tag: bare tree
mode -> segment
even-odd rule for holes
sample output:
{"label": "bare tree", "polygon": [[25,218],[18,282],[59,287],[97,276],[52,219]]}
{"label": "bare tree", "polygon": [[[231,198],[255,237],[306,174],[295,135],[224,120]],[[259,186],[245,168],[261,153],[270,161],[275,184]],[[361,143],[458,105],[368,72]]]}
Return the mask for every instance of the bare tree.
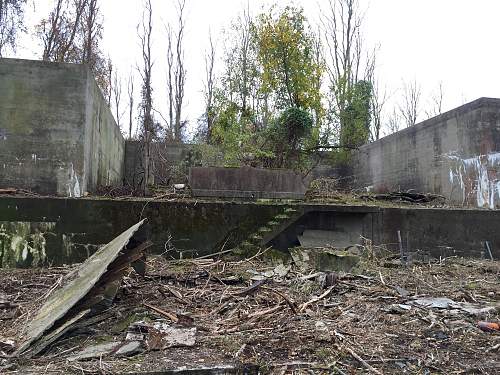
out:
{"label": "bare tree", "polygon": [[114,70],[111,89],[112,93],[113,101],[113,105],[115,112],[115,118],[118,126],[121,130],[121,120],[123,113],[121,110],[121,105],[122,85],[122,81],[116,69]]}
{"label": "bare tree", "polygon": [[106,81],[108,82],[107,85],[107,91],[103,92],[106,98],[108,106],[111,107],[111,100],[113,92],[112,93],[113,77],[113,71],[114,67],[110,58],[108,58],[105,73]]}
{"label": "bare tree", "polygon": [[212,131],[214,120],[214,95],[215,79],[214,72],[215,54],[216,52],[214,43],[212,37],[211,33],[209,31],[209,49],[205,56],[205,76],[204,89],[205,105],[206,131],[206,138],[208,143],[210,143]]}
{"label": "bare tree", "polygon": [[370,107],[371,105],[371,132],[370,136],[372,141],[380,140],[382,121],[382,116],[384,107],[388,99],[388,94],[386,88],[380,88],[380,82],[376,79],[372,79],[372,93]]}
{"label": "bare tree", "polygon": [[169,129],[172,139],[176,141],[182,141],[182,134],[187,122],[182,119],[182,112],[185,92],[186,72],[184,61],[185,59],[184,46],[185,24],[185,0],[177,0],[177,21],[175,33],[170,25],[167,26],[167,86],[169,105]]}
{"label": "bare tree", "polygon": [[437,116],[441,114],[442,112],[442,105],[444,97],[444,93],[443,82],[439,82],[438,86],[435,92],[431,94],[430,103],[430,109],[426,110],[425,112],[427,117],[429,118]]}
{"label": "bare tree", "polygon": [[36,34],[43,47],[42,56],[43,60],[49,61],[79,63],[87,64],[92,71],[98,84],[107,99],[110,95],[111,78],[109,72],[110,62],[101,51],[100,46],[103,30],[103,19],[98,4],[98,0],[55,0],[53,8],[46,19],[42,20],[36,27]]}
{"label": "bare tree", "polygon": [[393,109],[392,113],[388,116],[388,120],[386,126],[386,135],[388,135],[397,132],[401,129],[401,125],[403,121],[399,109],[393,108]]}
{"label": "bare tree", "polygon": [[339,132],[343,133],[343,128],[348,126],[343,115],[353,99],[355,85],[361,80],[369,81],[373,73],[375,61],[375,51],[367,51],[362,36],[362,18],[358,0],[329,0],[329,7],[324,13],[322,20],[326,50],[325,56],[326,68],[331,90],[330,101],[331,117],[335,118],[340,127]]}
{"label": "bare tree", "polygon": [[71,3],[64,0],[56,0],[54,6],[47,19],[42,20],[37,27],[37,36],[41,39],[44,48],[42,56],[43,60],[62,62],[81,62],[80,57],[79,48],[76,43],[77,36],[81,31],[81,18],[87,4],[87,0],[76,0]]}
{"label": "bare tree", "polygon": [[18,32],[24,30],[24,26],[23,22],[24,16],[24,7],[26,3],[26,0],[0,0],[0,58],[8,46],[15,51],[16,45],[16,41]]}
{"label": "bare tree", "polygon": [[151,2],[151,0],[145,0],[144,5],[144,10],[142,23],[138,27],[138,31],[142,52],[143,67],[139,70],[142,80],[142,98],[140,106],[141,111],[143,150],[143,155],[144,175],[142,181],[142,188],[144,195],[148,195],[148,184],[150,176],[151,150],[151,143],[154,124],[153,113],[152,86],[152,73],[153,63],[151,53],[152,31],[152,16],[153,12]]}
{"label": "bare tree", "polygon": [[102,24],[98,20],[100,10],[97,3],[97,0],[87,0],[82,19],[83,42],[82,59],[82,63],[91,64],[95,64],[96,53],[95,50],[97,47],[97,42],[100,38],[102,34]]}
{"label": "bare tree", "polygon": [[171,26],[167,24],[167,81],[168,103],[168,123],[167,136],[171,141],[174,137],[174,81],[173,77],[174,65],[173,38],[173,34]]}
{"label": "bare tree", "polygon": [[132,73],[130,73],[128,80],[127,88],[128,98],[129,121],[129,139],[133,138],[132,137],[133,119],[134,97],[134,79]]}
{"label": "bare tree", "polygon": [[408,82],[403,82],[403,95],[402,102],[399,108],[400,112],[406,123],[406,127],[414,126],[417,122],[418,117],[420,113],[420,108],[421,88],[419,84],[415,80]]}

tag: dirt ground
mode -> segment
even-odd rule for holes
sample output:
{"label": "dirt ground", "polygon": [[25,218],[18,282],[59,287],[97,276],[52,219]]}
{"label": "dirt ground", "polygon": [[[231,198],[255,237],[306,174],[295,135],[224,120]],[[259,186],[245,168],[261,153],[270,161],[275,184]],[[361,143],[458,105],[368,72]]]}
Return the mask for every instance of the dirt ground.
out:
{"label": "dirt ground", "polygon": [[[102,313],[93,324],[70,333],[53,344],[40,356],[30,359],[11,359],[8,354],[14,349],[5,343],[18,338],[36,310],[61,281],[61,277],[70,271],[69,267],[27,270],[0,270],[0,374],[58,374],[163,373],[180,368],[190,369],[233,365],[240,369],[236,373],[317,374],[496,374],[500,372],[500,331],[486,332],[478,328],[478,321],[500,322],[500,262],[450,258],[403,266],[393,259],[364,259],[361,266],[353,273],[319,273],[314,270],[299,269],[293,262],[264,261],[268,256],[264,254],[245,260],[206,259],[177,261],[156,257],[148,259],[147,275],[142,277],[130,271],[110,309]],[[139,321],[150,323],[162,321],[173,327],[196,328],[196,341],[195,345],[155,350],[146,342],[142,343],[138,354],[122,357],[110,354],[87,360],[76,360],[72,357],[83,349],[101,343],[124,340],[131,324]],[[437,297],[448,298],[444,300],[431,299]],[[176,323],[166,316],[175,317]]]}

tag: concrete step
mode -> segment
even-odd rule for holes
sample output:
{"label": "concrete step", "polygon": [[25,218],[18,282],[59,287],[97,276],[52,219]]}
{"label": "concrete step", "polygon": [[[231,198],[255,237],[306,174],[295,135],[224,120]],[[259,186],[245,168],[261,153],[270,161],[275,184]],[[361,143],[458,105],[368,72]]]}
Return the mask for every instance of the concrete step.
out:
{"label": "concrete step", "polygon": [[272,229],[268,227],[262,227],[258,229],[258,233],[261,234],[263,234],[268,233],[272,231]]}
{"label": "concrete step", "polygon": [[284,221],[289,219],[290,217],[289,215],[283,214],[279,214],[274,217],[275,220]]}
{"label": "concrete step", "polygon": [[267,227],[274,227],[280,224],[278,221],[272,220],[267,223],[266,224]]}
{"label": "concrete step", "polygon": [[252,235],[249,238],[250,242],[252,242],[254,244],[260,244],[261,240],[262,242],[263,236],[257,233]]}
{"label": "concrete step", "polygon": [[253,243],[252,243],[249,241],[244,241],[238,245],[238,249],[240,254],[256,251],[260,248],[259,247]]}

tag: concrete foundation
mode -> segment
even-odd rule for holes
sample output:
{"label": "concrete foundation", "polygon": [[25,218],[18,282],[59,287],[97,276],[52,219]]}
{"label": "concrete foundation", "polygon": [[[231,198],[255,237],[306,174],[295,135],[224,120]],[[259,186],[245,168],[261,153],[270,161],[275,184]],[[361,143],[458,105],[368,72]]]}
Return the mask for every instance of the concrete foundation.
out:
{"label": "concrete foundation", "polygon": [[[285,206],[278,204],[211,202],[169,202],[138,200],[125,201],[48,198],[5,198],[0,198],[0,260],[3,267],[25,267],[50,264],[57,265],[81,262],[95,252],[99,246],[105,244],[127,228],[143,218],[148,218],[154,246],[152,252],[170,257],[204,255],[234,247],[283,211]],[[397,230],[401,231],[405,247],[409,247],[411,251],[420,251],[436,256],[447,255],[480,256],[483,249],[483,241],[489,241],[495,258],[500,258],[500,233],[497,229],[497,224],[500,220],[500,211],[476,210],[405,208],[385,208],[362,206],[343,206],[304,204],[292,206],[304,215],[270,244],[281,250],[299,244],[298,238],[305,230],[328,231],[338,234],[337,239],[360,240],[360,236],[373,240],[374,244],[386,244],[390,250],[398,252]]]}
{"label": "concrete foundation", "polygon": [[88,67],[82,65],[11,59],[0,59],[0,188],[12,187],[32,190],[37,193],[73,197],[82,197],[86,191],[91,192],[99,185],[121,184],[123,176],[124,152],[124,140],[114,120],[109,108]]}
{"label": "concrete foundation", "polygon": [[355,155],[352,173],[355,179],[355,186],[377,192],[416,190],[420,192],[429,192],[443,195],[451,202],[457,205],[495,208],[500,207],[500,99],[482,98],[472,102],[372,143],[361,147]]}

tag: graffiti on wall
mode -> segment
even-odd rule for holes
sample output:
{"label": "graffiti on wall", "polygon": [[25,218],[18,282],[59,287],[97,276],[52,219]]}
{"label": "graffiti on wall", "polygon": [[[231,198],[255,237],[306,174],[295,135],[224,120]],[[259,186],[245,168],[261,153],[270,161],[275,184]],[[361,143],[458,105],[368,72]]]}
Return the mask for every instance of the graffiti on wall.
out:
{"label": "graffiti on wall", "polygon": [[449,181],[451,185],[451,194],[458,192],[461,196],[463,205],[469,205],[494,209],[500,206],[500,152],[493,152],[486,155],[479,155],[467,158],[463,158],[454,154],[448,154],[443,156],[450,162],[449,171]]}

